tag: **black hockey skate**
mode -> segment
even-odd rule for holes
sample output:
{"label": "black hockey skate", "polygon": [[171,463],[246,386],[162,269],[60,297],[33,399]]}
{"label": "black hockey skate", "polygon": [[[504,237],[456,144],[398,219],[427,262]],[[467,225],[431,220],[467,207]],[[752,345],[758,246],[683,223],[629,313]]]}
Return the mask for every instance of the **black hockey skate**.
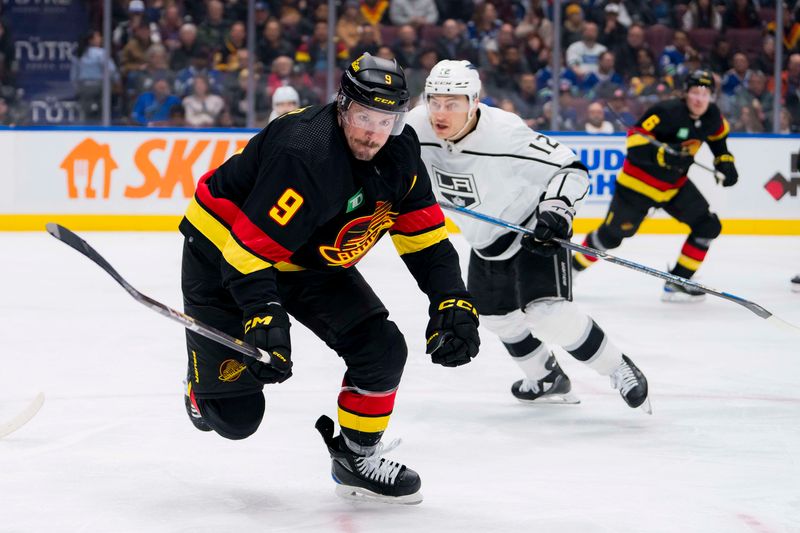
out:
{"label": "black hockey skate", "polygon": [[375,451],[368,455],[358,455],[347,447],[341,435],[333,437],[334,423],[329,417],[323,415],[317,421],[315,426],[322,436],[328,448],[332,461],[331,473],[336,484],[336,494],[342,498],[360,501],[400,504],[418,504],[423,500],[420,492],[421,482],[417,473],[404,465],[381,457],[381,455],[397,445],[400,441],[395,441],[386,448],[380,443]]}
{"label": "black hockey skate", "polygon": [[682,286],[673,282],[667,281],[664,286],[661,300],[667,302],[688,302],[692,303],[704,301],[707,295],[699,290]]}
{"label": "black hockey skate", "polygon": [[618,390],[623,399],[631,408],[635,408],[639,407],[649,414],[653,414],[648,395],[648,385],[646,377],[627,356],[623,354],[622,361],[612,373],[610,377],[612,387]]}
{"label": "black hockey skate", "polygon": [[212,429],[205,421],[200,413],[192,402],[188,386],[184,382],[184,398],[186,411],[192,424],[199,430],[205,432],[212,431]]}
{"label": "black hockey skate", "polygon": [[798,274],[798,275],[792,278],[791,281],[791,288],[793,292],[800,292],[800,274]]}
{"label": "black hockey skate", "polygon": [[516,381],[511,388],[511,393],[520,401],[524,403],[549,404],[557,403],[570,404],[577,404],[581,402],[571,391],[571,381],[558,364],[554,356],[550,354],[545,364],[545,368],[550,371],[546,376],[536,381],[528,379]]}

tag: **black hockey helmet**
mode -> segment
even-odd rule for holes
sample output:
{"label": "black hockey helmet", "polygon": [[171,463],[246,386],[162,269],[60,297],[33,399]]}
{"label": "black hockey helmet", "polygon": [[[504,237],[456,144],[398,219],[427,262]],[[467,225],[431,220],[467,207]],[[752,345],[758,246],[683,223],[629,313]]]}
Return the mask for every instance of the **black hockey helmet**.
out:
{"label": "black hockey helmet", "polygon": [[690,73],[685,80],[684,89],[687,93],[690,88],[695,86],[708,88],[712,95],[715,91],[715,81],[711,71],[699,69]]}
{"label": "black hockey helmet", "polygon": [[[395,60],[388,60],[365,53],[352,62],[342,76],[338,96],[338,104],[341,111],[346,111],[353,101],[368,108],[387,113],[403,115],[407,112],[410,97],[404,72]],[[403,120],[398,120],[401,132]]]}

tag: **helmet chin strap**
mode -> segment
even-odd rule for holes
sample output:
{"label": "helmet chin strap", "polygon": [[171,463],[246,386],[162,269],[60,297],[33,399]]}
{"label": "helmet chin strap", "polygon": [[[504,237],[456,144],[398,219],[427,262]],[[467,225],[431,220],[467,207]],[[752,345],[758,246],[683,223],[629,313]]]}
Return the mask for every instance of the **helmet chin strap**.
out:
{"label": "helmet chin strap", "polygon": [[471,124],[478,107],[477,102],[473,105],[472,105],[468,113],[467,119],[464,124],[460,130],[450,137],[443,140],[449,142],[454,142],[453,139],[458,140],[466,133]]}

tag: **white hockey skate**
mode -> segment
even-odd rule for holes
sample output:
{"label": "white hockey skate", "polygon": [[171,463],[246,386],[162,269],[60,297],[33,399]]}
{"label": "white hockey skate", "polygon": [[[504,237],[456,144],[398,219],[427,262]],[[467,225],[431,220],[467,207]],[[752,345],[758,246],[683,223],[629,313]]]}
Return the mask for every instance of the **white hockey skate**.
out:
{"label": "white hockey skate", "polygon": [[558,364],[552,353],[545,364],[545,368],[551,372],[539,380],[523,379],[515,382],[511,388],[511,392],[521,403],[538,404],[580,404],[579,398],[571,392],[571,381]]}
{"label": "white hockey skate", "polygon": [[662,301],[667,302],[692,303],[698,303],[704,301],[706,297],[705,293],[698,290],[685,287],[673,282],[667,281],[664,286],[661,298]]}

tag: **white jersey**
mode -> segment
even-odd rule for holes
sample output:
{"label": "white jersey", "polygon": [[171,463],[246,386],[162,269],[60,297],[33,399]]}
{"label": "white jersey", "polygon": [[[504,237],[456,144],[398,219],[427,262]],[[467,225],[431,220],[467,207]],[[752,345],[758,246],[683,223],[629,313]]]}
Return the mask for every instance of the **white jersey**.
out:
{"label": "white jersey", "polygon": [[[515,114],[479,103],[480,116],[476,128],[456,143],[438,139],[430,124],[425,106],[421,105],[409,112],[406,122],[415,129],[420,141],[422,157],[430,176],[437,199],[517,224],[534,227],[533,213],[542,198],[565,198],[572,207],[587,194],[589,179],[573,150],[531,129]],[[519,252],[521,235],[511,234],[506,228],[453,212],[447,212],[459,226],[470,245],[481,258],[493,260],[504,260]]]}

